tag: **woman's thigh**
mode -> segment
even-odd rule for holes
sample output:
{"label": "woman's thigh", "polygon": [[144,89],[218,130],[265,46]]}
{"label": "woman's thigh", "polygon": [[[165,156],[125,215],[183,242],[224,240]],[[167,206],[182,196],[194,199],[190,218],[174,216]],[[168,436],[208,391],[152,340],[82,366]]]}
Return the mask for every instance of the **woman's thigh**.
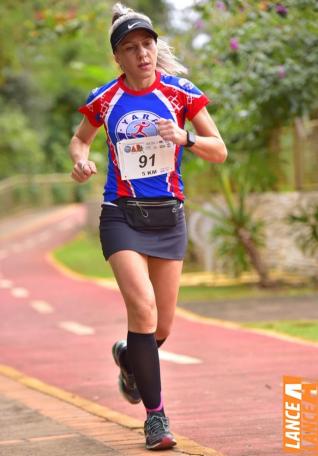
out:
{"label": "woman's thigh", "polygon": [[131,250],[123,250],[113,254],[108,258],[126,305],[128,320],[128,329],[133,332],[146,333],[155,332],[157,325],[157,319],[156,298],[152,284],[149,278],[149,273],[147,260],[147,256]]}
{"label": "woman's thigh", "polygon": [[174,317],[178,294],[183,261],[177,260],[170,260],[152,257],[148,257],[149,276],[154,290],[158,315],[158,319],[156,335],[157,339],[164,339],[169,335]]}

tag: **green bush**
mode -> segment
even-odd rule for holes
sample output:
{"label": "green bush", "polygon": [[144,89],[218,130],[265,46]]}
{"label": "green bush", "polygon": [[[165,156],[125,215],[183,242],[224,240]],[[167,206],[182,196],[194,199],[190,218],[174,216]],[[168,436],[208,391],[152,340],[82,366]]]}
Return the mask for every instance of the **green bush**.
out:
{"label": "green bush", "polygon": [[16,174],[26,174],[30,175],[39,172],[44,162],[44,158],[42,154],[38,133],[32,129],[26,116],[18,107],[13,107],[0,114],[0,179]]}
{"label": "green bush", "polygon": [[66,203],[71,202],[73,201],[73,197],[71,185],[65,184],[61,184],[57,183],[59,184],[53,184],[51,187],[51,192],[54,204],[62,204]]}

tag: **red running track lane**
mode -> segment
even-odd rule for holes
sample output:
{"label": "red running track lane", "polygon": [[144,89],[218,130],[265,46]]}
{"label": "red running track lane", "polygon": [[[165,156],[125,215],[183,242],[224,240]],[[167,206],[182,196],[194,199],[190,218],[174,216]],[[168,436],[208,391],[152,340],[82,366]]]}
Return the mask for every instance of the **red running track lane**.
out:
{"label": "red running track lane", "polygon": [[[117,369],[112,360],[111,347],[114,341],[125,336],[126,328],[124,304],[119,293],[102,287],[89,281],[78,281],[65,276],[47,261],[46,255],[53,248],[74,236],[84,222],[85,214],[82,206],[72,206],[56,212],[48,219],[25,232],[20,232],[0,243],[1,279],[0,298],[1,302],[0,329],[0,363],[9,365],[29,375],[143,421],[144,413],[142,406],[133,406],[123,401],[117,389]],[[162,360],[162,373],[165,408],[171,420],[173,430],[208,447],[212,447],[227,456],[279,456],[284,454],[281,449],[282,407],[281,381],[283,375],[294,375],[317,379],[318,347],[290,342],[242,330],[224,328],[219,326],[188,321],[180,317],[176,317],[173,333],[163,347],[164,350],[201,359],[202,364],[182,365]],[[58,326],[62,321],[74,321],[94,329],[96,334],[83,336],[73,334]],[[51,305],[54,311],[48,314],[40,314],[29,304],[35,300],[43,300]],[[29,293],[24,297],[22,288]]]}

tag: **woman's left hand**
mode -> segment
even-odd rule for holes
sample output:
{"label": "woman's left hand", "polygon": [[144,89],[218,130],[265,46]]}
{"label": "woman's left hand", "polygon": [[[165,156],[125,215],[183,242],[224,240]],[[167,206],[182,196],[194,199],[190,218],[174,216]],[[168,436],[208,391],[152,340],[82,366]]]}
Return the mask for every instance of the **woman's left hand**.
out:
{"label": "woman's left hand", "polygon": [[171,141],[175,144],[180,145],[185,145],[187,142],[187,135],[186,131],[180,128],[173,120],[169,119],[164,119],[162,118],[157,121],[158,133],[163,139],[167,141]]}

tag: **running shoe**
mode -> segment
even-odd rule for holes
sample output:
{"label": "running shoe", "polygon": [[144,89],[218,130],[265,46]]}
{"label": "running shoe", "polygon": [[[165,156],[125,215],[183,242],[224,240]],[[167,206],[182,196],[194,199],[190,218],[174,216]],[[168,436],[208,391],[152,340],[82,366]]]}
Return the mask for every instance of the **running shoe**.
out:
{"label": "running shoe", "polygon": [[138,390],[137,386],[135,382],[135,378],[133,374],[128,372],[121,362],[120,359],[122,352],[127,349],[127,344],[125,340],[120,340],[115,343],[112,348],[112,353],[114,360],[116,364],[120,369],[119,380],[119,389],[122,394],[126,400],[133,404],[138,404],[141,400],[140,394]]}
{"label": "running shoe", "polygon": [[170,448],[176,445],[176,441],[173,435],[169,429],[169,420],[167,417],[153,414],[148,417],[144,424],[144,431],[146,439],[146,448],[149,450],[161,450]]}

